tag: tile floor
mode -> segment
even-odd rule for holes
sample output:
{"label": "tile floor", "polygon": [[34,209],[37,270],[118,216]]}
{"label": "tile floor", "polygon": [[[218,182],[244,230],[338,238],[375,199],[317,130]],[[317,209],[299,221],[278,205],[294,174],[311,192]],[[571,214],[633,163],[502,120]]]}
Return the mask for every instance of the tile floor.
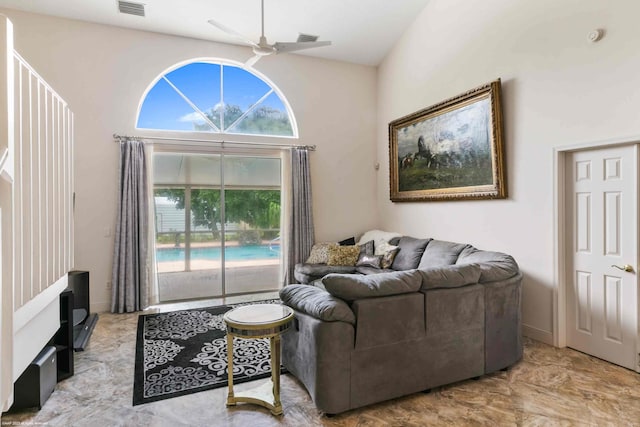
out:
{"label": "tile floor", "polygon": [[[102,313],[86,351],[76,353],[74,376],[58,384],[55,391],[40,411],[31,410],[2,414],[1,425],[89,426],[94,427],[119,426],[306,426],[456,426],[461,425],[516,426],[640,426],[640,374],[616,366],[570,349],[558,349],[526,338],[524,359],[508,371],[487,375],[476,381],[470,380],[439,388],[428,394],[419,393],[352,411],[329,418],[318,412],[301,384],[289,374],[282,376],[282,396],[284,415],[277,418],[261,407],[247,405],[225,408],[226,387],[133,407],[132,394],[137,314],[118,315]],[[168,306],[153,309],[159,311],[219,304],[221,300]],[[271,293],[257,296],[229,299],[229,303],[245,300],[271,298]],[[253,387],[249,384],[240,384],[238,390]]]}

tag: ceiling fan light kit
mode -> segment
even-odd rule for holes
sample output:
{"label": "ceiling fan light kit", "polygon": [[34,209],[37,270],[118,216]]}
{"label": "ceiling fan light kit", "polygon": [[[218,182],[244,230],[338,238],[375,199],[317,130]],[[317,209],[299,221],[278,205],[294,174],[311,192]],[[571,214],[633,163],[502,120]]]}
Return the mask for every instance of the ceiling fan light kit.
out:
{"label": "ceiling fan light kit", "polygon": [[317,41],[318,36],[301,33],[300,32],[296,42],[278,42],[269,44],[264,34],[264,0],[261,0],[261,37],[257,43],[253,41],[249,38],[226,26],[212,19],[208,20],[209,23],[222,31],[252,47],[254,56],[245,63],[246,66],[253,66],[261,57],[275,54],[284,53],[331,45],[331,41]]}

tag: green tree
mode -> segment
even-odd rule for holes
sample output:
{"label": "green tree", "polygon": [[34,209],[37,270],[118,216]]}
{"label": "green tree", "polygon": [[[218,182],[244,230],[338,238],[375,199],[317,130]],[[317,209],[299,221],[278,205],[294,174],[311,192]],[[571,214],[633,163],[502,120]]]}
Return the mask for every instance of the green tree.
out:
{"label": "green tree", "polygon": [[[225,190],[225,222],[244,222],[251,227],[267,229],[272,228],[279,228],[280,220],[280,190]],[[222,222],[221,218],[220,199],[221,194],[220,190],[210,189],[191,189],[191,209],[193,216],[193,220],[196,226],[204,226],[212,231],[214,238],[219,236],[217,224]],[[181,189],[161,189],[156,191],[156,196],[163,196],[176,203],[176,208],[185,209],[185,191]]]}
{"label": "green tree", "polygon": [[[265,105],[256,108],[238,123],[230,132],[237,132],[251,134],[290,135],[293,133],[288,115],[284,112]],[[224,107],[224,127],[223,132],[228,130],[231,125],[244,113],[240,106],[226,104]],[[204,112],[207,117],[219,128],[221,128],[220,117],[221,106],[209,110]],[[210,131],[210,125],[194,123],[194,130],[201,131]]]}

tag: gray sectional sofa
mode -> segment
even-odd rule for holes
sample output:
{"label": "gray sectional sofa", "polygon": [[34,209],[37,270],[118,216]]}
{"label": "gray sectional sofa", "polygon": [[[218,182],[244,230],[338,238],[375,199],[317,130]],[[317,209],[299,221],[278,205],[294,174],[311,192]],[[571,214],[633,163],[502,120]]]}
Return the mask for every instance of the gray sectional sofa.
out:
{"label": "gray sectional sofa", "polygon": [[[305,385],[318,409],[329,414],[333,414],[486,374],[509,367],[521,359],[523,350],[521,335],[521,289],[522,275],[515,260],[507,254],[479,250],[469,245],[426,239],[402,238],[407,241],[395,259],[405,250],[399,262],[385,271],[365,270],[334,273],[319,265],[315,271],[305,267],[312,284],[295,284],[284,287],[279,294],[283,302],[295,310],[295,326],[282,337],[282,364]],[[411,267],[396,270],[394,266]],[[328,274],[320,277],[320,270]]]}

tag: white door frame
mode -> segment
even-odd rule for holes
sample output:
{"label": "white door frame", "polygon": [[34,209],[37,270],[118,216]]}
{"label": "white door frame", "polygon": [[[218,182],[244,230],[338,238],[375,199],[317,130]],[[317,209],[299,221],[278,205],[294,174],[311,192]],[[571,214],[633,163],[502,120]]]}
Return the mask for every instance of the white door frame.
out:
{"label": "white door frame", "polygon": [[[628,145],[640,144],[640,135],[624,137],[608,140],[595,141],[569,145],[557,146],[553,148],[553,182],[554,190],[553,199],[554,269],[554,280],[557,285],[554,289],[553,302],[553,344],[558,347],[566,347],[566,329],[567,325],[566,318],[566,272],[565,268],[566,264],[565,256],[566,244],[565,187],[565,157],[567,153],[587,149],[604,148]],[[640,323],[637,328],[640,332]],[[635,260],[637,266],[639,260]]]}

